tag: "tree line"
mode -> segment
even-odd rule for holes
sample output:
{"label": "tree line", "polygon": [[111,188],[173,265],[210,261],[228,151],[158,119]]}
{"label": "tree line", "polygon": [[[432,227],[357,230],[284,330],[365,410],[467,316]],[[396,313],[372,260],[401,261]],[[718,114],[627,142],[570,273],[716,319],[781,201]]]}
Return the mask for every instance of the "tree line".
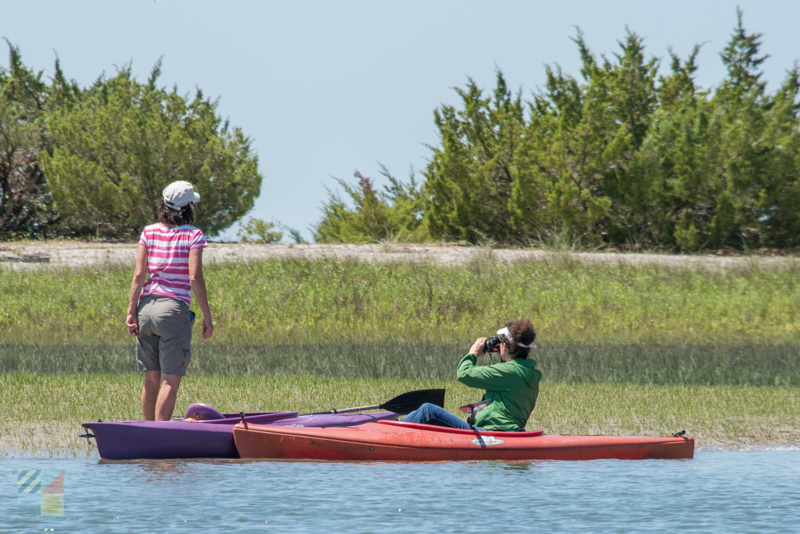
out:
{"label": "tree line", "polygon": [[111,77],[100,76],[90,87],[82,87],[65,76],[57,59],[51,80],[23,64],[19,49],[9,43],[10,52],[9,69],[0,68],[0,239],[71,237],[89,236],[119,238],[135,238],[144,226],[156,220],[155,203],[166,185],[177,180],[191,181],[202,198],[196,224],[212,237],[235,222],[252,208],[261,186],[257,157],[247,136],[217,115],[217,102],[205,97],[200,89],[191,97],[158,86],[161,62],[157,62],[144,84],[136,80],[128,64]]}
{"label": "tree line", "polygon": [[746,32],[739,11],[738,24],[720,56],[728,74],[717,87],[704,89],[696,84],[698,46],[684,59],[669,51],[668,69],[661,69],[662,59],[646,56],[641,36],[628,31],[617,52],[608,57],[593,54],[580,31],[574,39],[581,59],[580,77],[573,77],[557,67],[546,67],[546,84],[527,100],[509,89],[501,71],[496,72],[496,87],[487,93],[472,80],[457,90],[460,106],[443,105],[433,113],[439,139],[423,172],[424,182],[402,183],[383,171],[391,184],[380,192],[372,180],[357,173],[355,186],[339,180],[348,201],[333,191],[323,208],[323,221],[314,230],[319,242],[454,240],[524,244],[558,241],[586,245],[637,245],[671,250],[694,251],[712,248],[784,248],[800,246],[800,108],[797,97],[800,84],[798,66],[794,66],[775,90],[768,92],[762,70],[761,35]]}
{"label": "tree line", "polygon": [[[374,180],[357,172],[355,183],[342,180],[323,205],[321,222],[312,229],[316,242],[457,241],[520,244],[636,245],[672,250],[791,248],[800,245],[800,72],[795,65],[777,88],[768,92],[762,70],[761,35],[745,31],[740,11],[738,23],[720,56],[728,73],[718,86],[706,90],[696,83],[698,46],[684,59],[670,52],[664,69],[662,59],[646,55],[641,37],[629,31],[614,54],[607,56],[593,54],[580,31],[574,39],[582,62],[578,78],[556,67],[546,67],[546,83],[528,98],[510,90],[499,69],[494,89],[486,92],[472,80],[456,91],[461,102],[434,110],[439,139],[419,180],[412,171],[409,181],[396,180],[384,167],[380,171],[389,185],[377,189]],[[165,185],[178,179],[192,182],[202,197],[197,225],[213,237],[251,210],[262,180],[249,137],[217,115],[217,104],[198,91],[191,97],[159,86],[160,60],[144,83],[136,80],[129,65],[85,88],[65,76],[57,59],[51,79],[23,64],[19,49],[9,44],[9,69],[0,68],[0,239],[88,236],[130,238],[155,219],[155,203]],[[268,243],[283,238],[282,225],[251,219],[242,228],[243,239]],[[297,231],[286,229],[297,242],[303,240]]]}

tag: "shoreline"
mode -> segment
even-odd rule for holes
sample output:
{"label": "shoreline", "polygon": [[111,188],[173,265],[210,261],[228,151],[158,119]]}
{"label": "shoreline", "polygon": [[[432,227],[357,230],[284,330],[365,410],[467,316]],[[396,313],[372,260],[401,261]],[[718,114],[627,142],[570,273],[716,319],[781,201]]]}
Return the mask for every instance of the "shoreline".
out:
{"label": "shoreline", "polygon": [[[0,458],[59,458],[100,459],[93,441],[86,438],[79,438],[83,446],[64,446],[49,448],[21,448],[0,440]],[[695,450],[703,452],[740,452],[763,451],[795,451],[800,450],[800,432],[796,432],[798,435],[797,439],[787,442],[749,440],[735,444],[734,439],[726,440],[701,440],[687,433],[687,436],[695,438]],[[78,423],[77,428],[70,428],[76,435],[85,431]],[[37,429],[43,434],[48,425],[44,424]],[[615,434],[608,433],[599,435],[628,436],[632,434]],[[202,461],[205,459],[181,459],[181,461]],[[229,459],[222,459],[214,458],[207,461],[229,461]],[[64,432],[60,441],[64,441],[67,432]],[[127,460],[123,462],[136,462],[136,460]],[[545,434],[557,434],[554,432],[545,432]],[[86,442],[91,441],[91,446]]]}
{"label": "shoreline", "polygon": [[[209,243],[203,258],[210,263],[246,263],[271,260],[300,259],[312,260],[325,258],[383,263],[425,262],[449,266],[461,265],[490,254],[493,259],[507,263],[552,261],[610,265],[621,264],[625,265],[723,270],[752,265],[754,261],[763,268],[775,268],[800,265],[800,258],[790,253],[785,255],[777,251],[771,254],[737,255],[702,254],[690,255],[600,251],[596,252],[551,251],[519,248],[499,248],[446,244],[275,244],[268,245],[229,243]],[[18,243],[0,243],[0,259],[16,258],[41,254],[49,256],[49,262],[30,262],[0,261],[0,269],[33,270],[52,268],[78,268],[105,265],[134,265],[138,247],[137,243],[93,243],[54,241]]]}
{"label": "shoreline", "polygon": [[[38,460],[57,459],[80,460],[98,460],[104,463],[117,464],[131,464],[167,462],[172,463],[178,462],[185,463],[240,463],[263,462],[290,462],[343,463],[339,461],[267,459],[253,458],[194,458],[160,459],[108,460],[99,457],[96,447],[92,446],[91,453],[81,449],[38,450],[0,450],[0,459],[25,459]],[[713,445],[705,446],[695,441],[695,453],[719,453],[723,452],[742,453],[771,451],[780,452],[800,451],[800,444],[788,446],[777,444],[769,444],[749,445],[740,447]],[[570,461],[568,460],[528,460],[532,462],[547,461]],[[390,462],[386,461],[376,463],[400,463],[404,464],[409,462]],[[483,460],[489,462],[494,460]]]}
{"label": "shoreline", "polygon": [[[639,436],[665,436],[683,429],[696,440],[698,449],[745,450],[771,448],[800,448],[800,426],[797,415],[800,404],[800,387],[696,386],[652,386],[625,384],[579,383],[543,383],[536,406],[528,422],[528,430],[542,429],[549,434]],[[87,421],[120,421],[141,419],[139,399],[143,378],[136,375],[21,375],[0,375],[0,386],[7,394],[0,401],[0,408],[8,415],[0,427],[0,454],[69,451],[76,454],[90,453],[80,423]],[[406,391],[434,388],[447,388],[445,409],[458,414],[458,407],[476,400],[481,393],[452,380],[353,378],[330,378],[308,375],[268,376],[194,376],[181,383],[174,416],[182,416],[189,403],[204,402],[224,412],[297,410],[303,413],[330,409],[377,404]],[[87,404],[86,398],[99,400]]]}

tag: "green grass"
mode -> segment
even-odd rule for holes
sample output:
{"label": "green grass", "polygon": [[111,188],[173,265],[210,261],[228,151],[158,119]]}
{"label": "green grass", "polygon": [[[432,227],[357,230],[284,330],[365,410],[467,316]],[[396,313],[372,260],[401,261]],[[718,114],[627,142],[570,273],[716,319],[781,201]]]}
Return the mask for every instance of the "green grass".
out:
{"label": "green grass", "polygon": [[[455,364],[475,337],[490,334],[509,318],[530,317],[537,326],[541,348],[533,354],[544,374],[540,399],[529,426],[553,433],[665,434],[685,427],[703,446],[800,445],[800,325],[796,262],[769,268],[755,260],[746,266],[722,271],[681,268],[593,265],[557,255],[547,261],[504,264],[487,253],[460,267],[424,263],[384,264],[329,260],[287,260],[242,264],[210,264],[205,269],[217,329],[212,342],[203,342],[195,328],[193,363],[179,393],[178,412],[198,400],[225,410],[311,410],[369,404],[412,389],[448,387],[448,410],[481,396],[452,380]],[[81,421],[138,419],[142,377],[136,375],[132,341],[123,325],[132,268],[108,267],[19,271],[0,269],[0,405],[6,414],[0,434],[0,451],[87,450],[79,437]]]}
{"label": "green grass", "polygon": [[[717,386],[649,386],[617,384],[542,384],[539,401],[527,428],[543,428],[549,433],[626,435],[664,435],[683,428],[697,439],[700,447],[727,446],[800,445],[800,426],[796,417],[800,406],[800,388],[764,388]],[[0,426],[0,451],[70,451],[76,454],[91,451],[78,434],[83,432],[79,422],[95,420],[124,420],[140,418],[139,400],[142,378],[134,375],[56,375],[0,374],[0,408],[5,415]],[[477,400],[481,393],[453,381],[314,377],[306,376],[200,376],[187,378],[181,385],[176,411],[182,413],[191,402],[206,402],[223,411],[258,410],[294,410],[307,411],[363,405],[381,402],[405,391],[433,387],[447,387],[446,408],[455,412],[459,405]]]}
{"label": "green grass", "polygon": [[[496,262],[489,252],[460,267],[425,263],[385,264],[351,261],[290,259],[246,264],[211,264],[205,269],[215,322],[214,343],[342,345],[445,344],[463,343],[492,332],[510,318],[531,317],[537,327],[541,344],[800,344],[800,288],[796,262],[785,263],[786,267],[767,269],[755,259],[746,266],[720,271],[628,265],[603,266],[573,261],[570,256],[555,256],[547,261],[509,264]],[[104,344],[125,342],[127,335],[124,322],[132,268],[109,266],[92,268],[25,271],[0,270],[0,344]]]}
{"label": "green grass", "polygon": [[[532,354],[544,376],[544,382],[631,383],[645,385],[711,385],[800,386],[800,348],[796,345],[545,345]],[[453,380],[457,363],[467,350],[465,345],[228,345],[195,342],[189,376],[218,375],[309,375],[343,378],[380,378]],[[130,339],[127,344],[103,345],[0,345],[0,373],[131,374],[136,373],[134,344]],[[479,359],[479,363],[498,362],[495,355]]]}

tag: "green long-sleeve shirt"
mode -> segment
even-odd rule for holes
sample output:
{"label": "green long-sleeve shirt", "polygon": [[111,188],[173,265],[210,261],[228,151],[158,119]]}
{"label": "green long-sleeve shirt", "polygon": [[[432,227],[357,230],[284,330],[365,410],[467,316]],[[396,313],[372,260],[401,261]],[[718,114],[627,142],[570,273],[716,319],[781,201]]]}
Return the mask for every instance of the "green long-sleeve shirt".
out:
{"label": "green long-sleeve shirt", "polygon": [[487,407],[477,413],[475,426],[489,430],[512,431],[525,427],[529,416],[534,408],[539,390],[539,384],[542,374],[536,367],[536,361],[529,359],[518,359],[486,366],[476,366],[476,355],[467,354],[458,364],[457,379],[467,386],[486,390],[482,400],[488,399],[492,401]]}

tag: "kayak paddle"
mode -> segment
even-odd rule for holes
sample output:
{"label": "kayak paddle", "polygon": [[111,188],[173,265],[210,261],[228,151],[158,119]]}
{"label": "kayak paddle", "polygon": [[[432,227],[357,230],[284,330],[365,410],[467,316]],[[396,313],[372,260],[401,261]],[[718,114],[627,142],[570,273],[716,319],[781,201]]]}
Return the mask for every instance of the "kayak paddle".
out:
{"label": "kayak paddle", "polygon": [[300,415],[317,415],[326,414],[349,413],[379,409],[392,412],[403,415],[408,414],[417,409],[424,403],[431,403],[443,408],[444,407],[445,389],[430,389],[426,390],[420,390],[404,393],[385,402],[378,405],[357,407],[344,409],[310,413]]}
{"label": "kayak paddle", "polygon": [[476,420],[476,413],[484,408],[489,405],[493,401],[489,400],[480,401],[465,405],[460,407],[460,410],[465,413],[469,413],[469,418],[468,416],[467,423],[471,426],[469,427],[474,427]]}

